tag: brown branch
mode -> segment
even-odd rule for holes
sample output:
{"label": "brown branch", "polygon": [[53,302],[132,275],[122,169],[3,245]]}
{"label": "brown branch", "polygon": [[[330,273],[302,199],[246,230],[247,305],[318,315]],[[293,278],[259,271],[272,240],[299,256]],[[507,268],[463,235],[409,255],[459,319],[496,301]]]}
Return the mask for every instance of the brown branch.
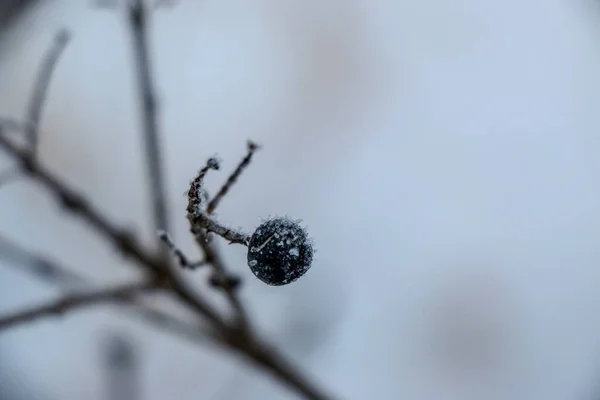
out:
{"label": "brown branch", "polygon": [[159,235],[160,240],[164,243],[174,256],[177,260],[179,265],[183,268],[192,270],[207,264],[204,260],[193,262],[192,263],[179,247],[175,244],[170,236],[167,232],[163,231],[159,231]]}
{"label": "brown branch", "polygon": [[[166,197],[164,187],[162,161],[158,143],[158,130],[156,100],[152,83],[151,70],[148,46],[148,11],[141,0],[133,0],[129,7],[129,21],[134,43],[134,53],[136,62],[139,94],[143,105],[143,134],[145,141],[148,172],[151,182],[151,197],[153,201],[153,212],[156,231],[162,230],[168,232],[168,216],[166,206]],[[222,285],[238,315],[238,319],[243,329],[247,330],[248,323],[245,311],[234,290],[238,286],[226,283]],[[215,266],[220,273],[225,269]],[[222,278],[223,282],[230,282],[230,280]],[[212,259],[219,260],[214,255]]]}
{"label": "brown branch", "polygon": [[142,283],[131,283],[117,286],[106,289],[101,289],[78,294],[69,295],[55,301],[8,314],[4,316],[0,316],[0,331],[47,316],[60,315],[70,311],[95,304],[118,301],[144,291],[158,288],[155,282],[144,282]]}
{"label": "brown branch", "polygon": [[178,298],[205,317],[219,329],[226,329],[226,323],[212,307],[192,290],[180,277],[170,272],[168,265],[162,258],[157,258],[144,250],[130,234],[113,224],[81,195],[69,187],[53,174],[40,166],[37,160],[32,159],[28,150],[20,148],[7,139],[0,128],[0,145],[12,155],[21,163],[23,170],[37,180],[57,197],[61,205],[68,211],[80,217],[92,228],[113,244],[123,254],[133,259],[143,269],[148,271],[157,276],[159,280],[169,280],[172,288]]}
{"label": "brown branch", "polygon": [[[21,272],[25,272],[51,284],[56,285],[63,289],[87,289],[90,285],[87,278],[47,258],[30,252],[4,236],[0,235],[0,256],[9,261],[8,265],[13,266]],[[194,343],[206,343],[208,339],[215,335],[207,331],[205,327],[184,322],[167,313],[147,304],[136,296],[120,299],[123,306],[129,311],[131,316],[162,331],[175,334]]]}
{"label": "brown branch", "polygon": [[247,154],[242,160],[234,171],[228,178],[226,182],[212,200],[208,204],[205,212],[209,215],[213,213],[221,201],[235,183],[245,168],[249,165],[253,155],[260,147],[252,141],[248,141],[247,146]]}
{"label": "brown branch", "polygon": [[[148,253],[129,235],[114,225],[80,195],[30,157],[29,151],[21,149],[5,137],[0,125],[0,145],[20,162],[26,172],[57,196],[61,204],[69,211],[78,216],[105,239],[115,245],[125,255],[129,256],[140,266],[165,280],[173,293],[180,301],[207,319],[212,325],[216,333],[211,336],[216,342],[244,354],[254,363],[266,369],[279,378],[288,386],[309,399],[316,400],[324,400],[331,399],[308,379],[294,366],[285,360],[283,356],[267,345],[258,341],[251,330],[240,332],[239,328],[232,327],[202,298],[198,295],[176,274],[171,274],[165,263]],[[222,265],[220,259],[213,256],[210,261],[215,265]],[[207,243],[207,262],[211,255],[210,244]]]}
{"label": "brown branch", "polygon": [[198,245],[202,248],[205,255],[205,261],[212,266],[216,273],[212,280],[215,286],[221,288],[226,294],[230,303],[236,312],[236,326],[243,332],[249,332],[251,328],[249,319],[244,306],[239,297],[237,291],[239,284],[235,278],[229,275],[220,255],[213,243],[208,238],[206,232],[214,232],[224,237],[232,243],[239,243],[247,245],[248,236],[222,226],[207,215],[204,210],[205,195],[204,179],[209,170],[219,170],[219,163],[214,157],[208,159],[206,165],[201,169],[196,177],[190,184],[190,188],[188,192],[188,205],[187,210],[190,229],[194,236]]}
{"label": "brown branch", "polygon": [[39,125],[50,82],[57,63],[61,55],[68,44],[70,36],[67,30],[63,29],[56,34],[53,45],[46,54],[40,67],[34,87],[32,96],[27,110],[25,132],[32,154],[36,154],[39,140]]}
{"label": "brown branch", "polygon": [[[133,0],[129,6],[129,23],[133,39],[134,56],[137,72],[139,97],[142,105],[142,128],[146,159],[147,173],[150,183],[150,194],[152,201],[153,218],[155,231],[163,230],[169,232],[169,219],[163,175],[162,160],[159,143],[156,98],[152,83],[151,68],[148,47],[147,33],[148,15],[142,0]],[[162,254],[165,258],[168,254],[163,251]]]}

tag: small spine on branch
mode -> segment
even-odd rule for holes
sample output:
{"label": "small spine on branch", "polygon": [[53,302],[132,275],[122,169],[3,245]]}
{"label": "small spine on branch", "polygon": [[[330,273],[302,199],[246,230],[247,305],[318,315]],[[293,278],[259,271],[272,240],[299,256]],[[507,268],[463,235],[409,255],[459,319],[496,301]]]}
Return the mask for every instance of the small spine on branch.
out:
{"label": "small spine on branch", "polygon": [[206,196],[204,189],[204,179],[209,170],[219,170],[220,166],[218,159],[215,156],[208,159],[206,164],[199,172],[196,178],[191,182],[189,191],[188,192],[188,205],[187,209],[188,215],[196,215],[200,213],[203,201]]}

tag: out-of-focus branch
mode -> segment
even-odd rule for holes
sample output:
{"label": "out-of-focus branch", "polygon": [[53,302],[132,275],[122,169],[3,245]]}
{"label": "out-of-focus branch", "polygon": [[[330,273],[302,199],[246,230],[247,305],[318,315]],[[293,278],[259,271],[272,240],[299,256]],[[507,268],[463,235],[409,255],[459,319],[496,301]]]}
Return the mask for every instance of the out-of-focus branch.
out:
{"label": "out-of-focus branch", "polygon": [[206,261],[202,260],[201,261],[191,262],[181,249],[176,245],[168,233],[164,231],[159,231],[159,237],[162,242],[167,246],[173,255],[177,260],[179,265],[183,268],[193,270],[200,267],[207,265]]}
{"label": "out-of-focus branch", "polygon": [[225,292],[230,303],[236,311],[236,326],[242,332],[249,332],[251,328],[247,313],[237,291],[240,283],[228,273],[225,265],[217,249],[212,241],[208,240],[206,233],[212,231],[228,239],[232,243],[241,243],[247,246],[248,236],[242,233],[223,227],[215,221],[211,219],[204,209],[205,196],[204,179],[209,170],[217,170],[221,167],[215,158],[209,158],[195,179],[191,182],[188,194],[188,205],[187,210],[190,229],[194,236],[198,245],[202,248],[205,255],[205,261],[212,266],[216,273],[213,277],[214,286],[219,287]]}
{"label": "out-of-focus branch", "polygon": [[39,125],[49,86],[56,65],[61,55],[69,42],[70,35],[65,28],[56,34],[53,45],[49,49],[44,58],[40,67],[27,112],[25,120],[27,124],[25,128],[26,136],[29,143],[32,154],[36,154],[39,140]]}
{"label": "out-of-focus branch", "polygon": [[[156,99],[152,81],[148,44],[148,11],[145,7],[142,0],[132,0],[129,6],[129,23],[133,38],[134,53],[137,70],[139,95],[143,106],[143,134],[145,145],[148,173],[150,180],[150,193],[153,203],[154,222],[156,231],[163,231],[168,232],[168,217],[166,205],[166,195],[164,187],[164,180],[162,175],[164,171],[159,145]],[[245,310],[234,290],[234,285],[223,284],[226,293],[238,315],[238,320],[243,330],[247,330],[248,323]],[[214,254],[214,249],[210,255],[206,254],[206,263],[213,264],[221,259]],[[220,264],[216,268],[223,272],[224,267]],[[161,252],[163,259],[168,253]]]}
{"label": "out-of-focus branch", "polygon": [[[0,234],[0,256],[8,261],[7,265],[14,267],[19,271],[27,273],[52,285],[56,285],[62,289],[85,289],[90,287],[89,280],[67,268],[47,258],[30,252],[4,236]],[[133,318],[137,318],[157,329],[167,333],[171,333],[195,343],[201,343],[206,344],[212,334],[199,324],[190,324],[179,319],[146,303],[138,296],[118,299]]]}
{"label": "out-of-focus branch", "polygon": [[65,184],[57,177],[39,165],[38,161],[32,158],[30,152],[26,149],[21,149],[5,137],[0,126],[0,145],[19,161],[24,171],[30,175],[48,189],[57,197],[60,204],[68,211],[80,217],[95,231],[101,234],[105,239],[109,241],[123,254],[131,258],[144,270],[153,274],[160,280],[168,280],[175,295],[187,305],[205,317],[219,329],[226,329],[226,323],[208,303],[194,292],[178,275],[171,274],[167,264],[162,258],[158,258],[145,251],[132,235],[118,227],[111,222],[82,196]]}
{"label": "out-of-focus branch", "polygon": [[[64,297],[58,301],[8,315],[0,320],[0,328],[32,320],[42,316],[107,301],[133,302],[137,292],[152,288],[162,288],[209,323],[211,330],[207,333],[216,343],[245,355],[252,362],[270,372],[295,391],[312,400],[325,400],[330,398],[302,374],[300,370],[269,345],[258,338],[251,326],[235,285],[225,283],[231,282],[224,263],[213,242],[206,239],[206,227],[197,230],[196,237],[205,254],[204,262],[211,265],[217,273],[213,283],[224,290],[237,315],[236,320],[232,324],[189,285],[170,265],[166,252],[155,253],[142,247],[136,238],[112,222],[89,202],[86,198],[40,164],[36,156],[38,139],[38,126],[51,74],[69,36],[62,36],[46,58],[36,85],[28,112],[26,131],[29,142],[25,147],[17,146],[4,135],[4,126],[0,123],[0,146],[16,159],[23,172],[36,180],[54,195],[65,210],[82,219],[89,227],[114,246],[125,256],[131,259],[146,273],[149,280],[142,284],[126,285]],[[155,95],[153,90],[147,37],[148,15],[142,0],[131,0],[126,3],[133,40],[134,56],[137,69],[139,94],[142,104],[142,129],[145,146],[153,214],[154,225],[157,230],[168,230],[168,217],[159,142]],[[248,154],[211,202],[209,209],[214,210],[248,164],[257,146],[250,144]],[[155,321],[158,326],[161,315],[148,309],[145,318]],[[192,338],[198,336],[192,332]]]}
{"label": "out-of-focus branch", "polygon": [[46,316],[59,315],[86,306],[102,303],[119,301],[124,298],[128,298],[135,294],[152,289],[156,289],[159,286],[154,282],[144,282],[142,283],[131,283],[117,286],[106,289],[101,289],[77,294],[69,295],[55,301],[26,309],[17,311],[4,316],[0,316],[0,331]]}
{"label": "out-of-focus branch", "polygon": [[0,235],[0,256],[10,262],[9,265],[18,266],[18,268],[47,282],[53,284],[58,284],[64,288],[71,288],[81,286],[85,284],[85,279],[47,258],[33,254],[2,235]]}
{"label": "out-of-focus branch", "polygon": [[39,164],[37,160],[32,159],[28,150],[21,149],[6,138],[0,125],[0,146],[19,161],[24,171],[53,193],[65,209],[80,217],[91,228],[114,245],[125,255],[133,259],[144,270],[150,272],[184,304],[206,319],[212,325],[215,341],[244,355],[252,362],[271,372],[275,376],[279,377],[283,383],[309,399],[316,400],[332,399],[315,385],[281,354],[267,344],[259,340],[252,330],[240,330],[238,326],[232,326],[223,319],[214,308],[196,293],[176,274],[172,274],[162,258],[157,258],[143,249],[133,237],[113,224],[102,214],[88,203],[88,201]]}
{"label": "out-of-focus branch", "polygon": [[[169,231],[169,217],[167,209],[167,200],[163,176],[164,171],[159,143],[156,97],[152,82],[151,67],[148,45],[147,25],[149,15],[142,0],[131,0],[129,6],[129,24],[133,39],[134,56],[137,73],[139,98],[142,105],[142,128],[148,177],[150,181],[150,198],[152,203],[154,230],[160,230]],[[162,254],[165,258],[169,254],[163,250]]]}

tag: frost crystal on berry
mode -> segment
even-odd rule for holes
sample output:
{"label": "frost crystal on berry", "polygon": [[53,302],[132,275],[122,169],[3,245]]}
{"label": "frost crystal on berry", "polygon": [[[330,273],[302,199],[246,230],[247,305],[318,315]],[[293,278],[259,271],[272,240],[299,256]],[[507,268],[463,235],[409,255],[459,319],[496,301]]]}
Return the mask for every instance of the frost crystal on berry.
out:
{"label": "frost crystal on berry", "polygon": [[266,221],[259,226],[250,238],[248,254],[247,258],[249,267],[256,277],[268,285],[279,286],[288,284],[296,280],[306,273],[310,268],[313,256],[312,244],[305,230],[297,222],[287,218],[274,218]]}

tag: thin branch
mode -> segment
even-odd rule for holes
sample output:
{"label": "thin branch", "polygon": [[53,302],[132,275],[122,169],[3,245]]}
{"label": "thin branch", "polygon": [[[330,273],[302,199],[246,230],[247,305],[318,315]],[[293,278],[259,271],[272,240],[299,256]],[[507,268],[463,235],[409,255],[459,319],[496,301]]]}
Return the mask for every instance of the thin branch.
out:
{"label": "thin branch", "polygon": [[219,223],[216,219],[210,217],[204,209],[205,198],[204,179],[208,171],[212,169],[219,170],[219,164],[215,158],[210,158],[190,185],[188,193],[188,202],[187,211],[192,233],[196,236],[196,241],[202,246],[206,241],[204,231],[213,232],[229,241],[231,243],[236,243],[248,246],[249,236],[246,234],[224,226]]}
{"label": "thin branch", "polygon": [[[214,233],[220,236],[226,240],[231,244],[239,244],[247,246],[250,238],[249,234],[224,226],[216,220],[203,213],[202,214],[194,217],[191,224],[196,227],[200,227],[208,232]],[[206,241],[206,238],[201,240]]]}
{"label": "thin branch", "polygon": [[[269,371],[297,392],[312,400],[324,400],[331,399],[274,349],[258,341],[251,330],[240,331],[239,327],[232,327],[216,312],[214,308],[198,295],[177,274],[171,274],[165,263],[146,252],[131,236],[114,225],[102,214],[88,203],[84,198],[54,175],[45,169],[31,156],[28,150],[19,148],[6,138],[0,125],[0,145],[20,162],[24,170],[54,194],[65,208],[85,221],[91,228],[117,247],[121,252],[136,261],[139,266],[153,273],[160,281],[165,280],[169,288],[177,298],[211,323],[215,333],[211,337],[218,343],[235,350],[246,356],[253,362]],[[211,262],[216,268],[224,267],[217,253],[213,255],[211,245],[205,242],[207,253],[207,262]],[[233,291],[233,299],[237,300],[237,293]]]}
{"label": "thin branch", "polygon": [[[159,143],[156,98],[152,83],[151,66],[148,47],[147,32],[148,14],[142,0],[133,0],[129,6],[129,23],[133,39],[134,56],[136,65],[138,81],[138,89],[142,110],[143,137],[145,148],[147,171],[150,184],[154,225],[154,231],[162,230],[169,231],[169,216],[167,211],[165,185],[163,177],[162,158]],[[163,252],[163,256],[167,255]]]}
{"label": "thin branch", "polygon": [[[49,259],[30,252],[4,236],[0,235],[0,256],[9,261],[8,265],[13,266],[20,271],[25,272],[51,284],[56,285],[64,289],[84,289],[90,287],[88,279]],[[138,318],[143,322],[152,326],[157,329],[180,336],[195,343],[206,343],[209,338],[215,336],[200,325],[193,325],[182,321],[161,310],[147,304],[136,296],[129,298],[119,299],[134,318]]]}
{"label": "thin branch", "polygon": [[133,283],[77,294],[69,295],[55,301],[23,310],[11,313],[0,318],[0,331],[10,328],[23,323],[29,322],[42,317],[62,314],[66,312],[95,304],[118,301],[144,291],[157,288],[156,282],[144,282],[142,283]]}
{"label": "thin branch", "polygon": [[209,215],[213,213],[221,201],[235,183],[241,174],[244,170],[250,163],[253,155],[260,147],[252,141],[248,141],[247,146],[247,154],[242,160],[234,171],[228,178],[226,182],[212,200],[208,204],[205,212]]}
{"label": "thin branch", "polygon": [[56,34],[53,44],[47,52],[41,65],[38,74],[34,87],[33,94],[30,101],[25,120],[27,121],[26,130],[26,136],[28,140],[32,154],[36,154],[39,140],[39,133],[38,129],[50,82],[56,65],[60,57],[68,43],[70,36],[67,30],[63,29]]}
{"label": "thin branch", "polygon": [[247,334],[252,329],[248,315],[238,293],[239,282],[236,282],[236,278],[231,276],[227,271],[225,264],[220,254],[217,250],[213,242],[207,240],[204,232],[199,232],[196,236],[198,242],[205,254],[205,262],[211,264],[217,273],[215,279],[218,284],[226,293],[229,300],[236,312],[237,319],[236,324],[239,329]]}
{"label": "thin branch", "polygon": [[109,221],[102,213],[95,208],[82,196],[40,165],[37,160],[33,159],[27,149],[21,149],[5,137],[0,126],[0,145],[12,155],[21,163],[23,170],[37,180],[57,197],[61,205],[68,211],[82,218],[95,231],[102,235],[105,239],[113,243],[121,253],[132,258],[139,266],[155,275],[160,280],[166,279],[170,281],[171,287],[178,298],[205,317],[219,329],[226,329],[226,324],[217,312],[203,299],[192,290],[179,276],[172,274],[167,263],[161,258],[157,258],[145,251],[139,243],[128,233]]}
{"label": "thin branch", "polygon": [[205,200],[204,191],[204,177],[210,169],[216,170],[220,168],[216,158],[210,158],[205,165],[200,171],[197,177],[191,182],[188,194],[188,205],[187,209],[191,232],[193,233],[197,243],[203,249],[205,256],[205,261],[213,266],[216,273],[212,280],[214,286],[221,287],[225,292],[231,304],[236,311],[238,329],[246,332],[250,330],[250,323],[245,308],[242,303],[236,290],[239,286],[239,282],[228,274],[224,263],[214,244],[209,241],[206,235],[206,231],[214,232],[221,235],[231,242],[239,243],[247,245],[249,239],[247,235],[222,226],[208,216],[203,209]]}
{"label": "thin branch", "polygon": [[63,287],[71,288],[80,286],[85,283],[85,279],[47,258],[36,255],[31,253],[4,236],[0,234],[0,256],[9,261],[9,265],[18,265],[20,269],[39,278],[52,284],[59,284]]}
{"label": "thin branch", "polygon": [[168,247],[174,256],[178,260],[178,264],[183,268],[192,270],[208,264],[204,261],[191,262],[183,252],[174,242],[168,233],[164,231],[159,231],[159,237],[162,242]]}

